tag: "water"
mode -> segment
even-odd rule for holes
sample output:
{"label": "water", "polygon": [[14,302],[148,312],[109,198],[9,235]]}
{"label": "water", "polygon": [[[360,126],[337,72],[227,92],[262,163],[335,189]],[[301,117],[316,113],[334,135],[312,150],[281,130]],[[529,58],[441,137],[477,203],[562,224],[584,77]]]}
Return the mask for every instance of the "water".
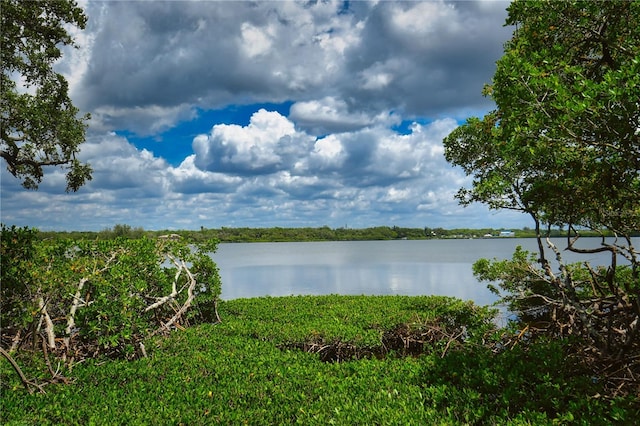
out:
{"label": "water", "polygon": [[[266,296],[342,294],[349,295],[434,295],[452,296],[485,305],[493,303],[498,298],[486,288],[486,283],[479,283],[472,274],[472,264],[480,258],[510,259],[516,246],[520,245],[526,250],[537,252],[536,239],[493,238],[489,239],[449,240],[325,242],[283,243],[243,243],[221,244],[213,257],[219,267],[222,280],[222,300]],[[594,264],[608,264],[607,254],[589,255],[564,254],[565,261],[590,261]],[[595,238],[581,239],[581,247],[596,247],[601,241]],[[560,247],[564,247],[565,240],[554,240]],[[640,241],[634,241],[637,247]]]}

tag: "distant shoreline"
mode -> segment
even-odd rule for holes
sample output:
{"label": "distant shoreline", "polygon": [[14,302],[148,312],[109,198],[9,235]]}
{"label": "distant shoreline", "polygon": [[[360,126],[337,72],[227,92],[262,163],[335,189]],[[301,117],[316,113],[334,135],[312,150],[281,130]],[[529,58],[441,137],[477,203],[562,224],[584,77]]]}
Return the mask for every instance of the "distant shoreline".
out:
{"label": "distant shoreline", "polygon": [[[414,240],[441,239],[519,238],[536,238],[535,230],[528,228],[518,229],[492,228],[470,229],[412,228],[382,226],[358,229],[354,228],[330,228],[326,226],[321,227],[287,228],[274,227],[268,228],[203,228],[199,230],[145,230],[140,227],[136,228],[126,225],[115,225],[114,227],[98,231],[40,231],[40,238],[101,239],[112,239],[117,237],[138,238],[145,236],[155,238],[166,235],[174,235],[194,241],[215,240],[221,243],[278,242],[348,241]],[[567,230],[553,229],[550,233],[550,237],[558,238],[567,237]],[[593,231],[581,231],[580,237],[600,237],[601,235]],[[636,232],[632,236],[640,236],[640,232]],[[604,234],[610,238],[614,235]]]}

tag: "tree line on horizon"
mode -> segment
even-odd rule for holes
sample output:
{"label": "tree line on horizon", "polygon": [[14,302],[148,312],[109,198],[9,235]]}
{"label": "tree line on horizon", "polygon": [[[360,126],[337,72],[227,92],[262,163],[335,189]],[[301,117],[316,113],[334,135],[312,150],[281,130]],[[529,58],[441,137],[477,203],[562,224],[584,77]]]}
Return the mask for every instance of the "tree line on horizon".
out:
{"label": "tree line on horizon", "polygon": [[[428,227],[418,228],[391,226],[380,226],[364,228],[331,228],[327,226],[317,227],[264,227],[260,228],[242,227],[201,228],[197,230],[146,230],[141,227],[134,227],[124,224],[117,224],[110,228],[106,228],[100,231],[40,231],[39,236],[43,239],[89,239],[140,238],[144,236],[154,238],[165,235],[177,235],[189,241],[199,241],[214,240],[225,243],[242,242],[293,242],[316,241],[355,241],[447,239],[489,238],[500,237],[500,233],[508,230],[504,228],[455,228],[447,229],[440,227],[432,228]],[[524,227],[520,229],[509,229],[515,238],[536,238],[535,229]],[[550,237],[566,237],[566,231],[558,228],[550,231]],[[584,231],[581,236],[596,237],[601,236],[597,232],[589,231]],[[640,230],[632,236],[640,236]]]}

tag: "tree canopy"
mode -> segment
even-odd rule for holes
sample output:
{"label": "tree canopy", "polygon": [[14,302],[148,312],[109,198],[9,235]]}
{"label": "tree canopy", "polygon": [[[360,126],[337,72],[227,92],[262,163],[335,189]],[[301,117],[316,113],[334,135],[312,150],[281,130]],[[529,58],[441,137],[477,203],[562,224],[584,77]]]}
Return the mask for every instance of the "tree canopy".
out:
{"label": "tree canopy", "polygon": [[515,209],[531,214],[536,220],[555,225],[581,226],[595,229],[604,228],[625,233],[640,227],[640,1],[589,2],[585,1],[539,2],[515,1],[509,6],[507,24],[515,26],[513,37],[505,46],[505,54],[497,63],[497,69],[491,84],[485,87],[484,94],[495,101],[496,109],[482,118],[471,118],[444,140],[447,161],[462,167],[474,179],[472,188],[462,189],[457,195],[463,203],[481,201],[493,208]]}
{"label": "tree canopy", "polygon": [[[498,61],[493,81],[485,87],[484,94],[495,100],[496,108],[482,118],[472,117],[444,139],[446,159],[473,177],[471,188],[462,188],[457,195],[461,203],[482,202],[495,209],[513,209],[529,214],[535,222],[539,254],[531,255],[518,248],[510,261],[480,260],[474,266],[474,274],[481,280],[496,283],[504,291],[502,299],[517,316],[522,329],[531,332],[535,329],[554,337],[572,336],[580,341],[574,353],[585,367],[606,378],[607,388],[637,392],[640,373],[640,254],[630,236],[640,228],[640,1],[516,1],[508,7],[507,24],[515,27],[512,39],[505,46],[504,56]],[[562,250],[549,237],[553,225],[566,229],[566,250],[584,254],[607,253],[611,259],[608,266],[586,262],[572,266],[562,260]],[[595,249],[579,248],[576,243],[585,228],[602,234],[601,245]],[[554,256],[546,257],[545,249],[550,249]],[[606,233],[616,235],[607,242]],[[500,294],[496,286],[489,287]]]}
{"label": "tree canopy", "polygon": [[62,166],[66,168],[67,191],[75,191],[91,178],[91,168],[76,158],[80,145],[85,139],[86,121],[90,116],[79,117],[79,109],[74,106],[68,94],[68,84],[65,78],[54,70],[53,65],[62,56],[60,45],[76,46],[67,29],[70,24],[84,30],[87,19],[83,11],[73,0],[39,1],[1,0],[1,47],[2,69],[0,107],[0,156],[5,160],[10,174],[21,180],[23,187],[36,190],[43,177],[43,166]]}

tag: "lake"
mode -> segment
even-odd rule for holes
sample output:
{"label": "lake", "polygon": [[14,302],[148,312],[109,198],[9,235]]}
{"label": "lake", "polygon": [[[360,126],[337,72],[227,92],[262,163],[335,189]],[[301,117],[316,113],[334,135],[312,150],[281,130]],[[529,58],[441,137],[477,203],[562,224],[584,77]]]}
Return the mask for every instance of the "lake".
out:
{"label": "lake", "polygon": [[[476,239],[367,241],[280,243],[234,243],[220,244],[217,252],[212,256],[218,265],[222,281],[222,300],[264,296],[309,295],[341,294],[350,295],[445,295],[473,301],[480,305],[492,304],[497,298],[486,287],[486,283],[479,283],[472,274],[472,264],[480,258],[510,259],[517,245],[521,245],[524,249],[536,252],[536,239],[488,238]],[[564,253],[565,261],[580,261],[589,260],[596,264],[607,264],[608,258],[602,255],[580,255]],[[597,238],[582,238],[580,247],[596,247],[601,241]],[[565,240],[554,240],[562,249]]]}

